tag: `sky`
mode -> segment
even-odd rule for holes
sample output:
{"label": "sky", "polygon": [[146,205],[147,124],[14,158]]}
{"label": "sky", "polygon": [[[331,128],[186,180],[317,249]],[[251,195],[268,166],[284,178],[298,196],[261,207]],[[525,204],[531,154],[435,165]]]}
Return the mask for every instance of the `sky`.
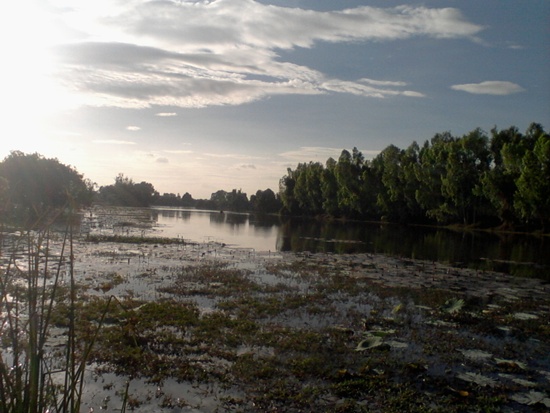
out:
{"label": "sky", "polygon": [[357,148],[369,159],[391,144],[404,149],[414,141],[421,143],[444,131],[460,136],[479,127],[486,131],[516,126],[523,133],[532,121],[550,130],[550,0],[425,0],[421,1],[365,0],[213,0],[209,1],[173,0],[30,0],[22,2],[4,2],[0,16],[0,105],[1,121],[0,160],[14,150],[56,158],[100,186],[113,184],[120,172],[135,182],[151,182],[159,193],[190,194],[195,198],[207,198],[218,190],[240,189],[249,195],[270,188],[277,192],[280,178],[299,163],[337,158],[343,149]]}

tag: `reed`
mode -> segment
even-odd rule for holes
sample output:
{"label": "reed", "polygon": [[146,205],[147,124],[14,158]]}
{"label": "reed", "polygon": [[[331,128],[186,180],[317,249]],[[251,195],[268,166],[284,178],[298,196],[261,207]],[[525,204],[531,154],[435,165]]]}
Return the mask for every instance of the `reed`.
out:
{"label": "reed", "polygon": [[[86,342],[78,339],[75,326],[77,293],[74,264],[73,225],[75,212],[70,210],[47,215],[23,229],[7,234],[4,222],[0,230],[0,412],[13,413],[58,412],[79,412],[84,383],[84,375],[89,356],[108,309],[107,305],[93,338]],[[67,299],[70,311],[64,357],[55,353],[49,345],[52,315],[56,304]],[[63,216],[67,220],[63,232],[53,231],[53,224]],[[65,293],[61,285],[68,285],[69,295]]]}

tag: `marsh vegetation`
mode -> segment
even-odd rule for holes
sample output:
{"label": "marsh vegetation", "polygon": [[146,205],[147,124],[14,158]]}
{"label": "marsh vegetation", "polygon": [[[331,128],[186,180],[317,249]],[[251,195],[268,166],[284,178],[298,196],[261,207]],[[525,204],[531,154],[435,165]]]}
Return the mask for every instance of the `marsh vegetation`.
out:
{"label": "marsh vegetation", "polygon": [[[66,237],[54,232],[40,238],[3,234],[2,362],[4,380],[10,379],[25,363],[15,363],[16,346],[7,329],[18,326],[20,349],[28,348],[33,336],[27,314],[37,313],[28,309],[29,274],[37,274],[38,298],[48,321],[39,330],[44,333],[40,348],[54,400],[60,400],[64,383],[77,383],[79,411],[103,410],[235,412],[292,411],[380,412],[547,411],[550,404],[550,300],[548,283],[536,278],[519,278],[496,272],[454,267],[448,264],[365,253],[352,254],[260,252],[209,242],[156,239],[142,235],[143,222],[127,214],[123,219],[127,228],[122,234],[116,225],[111,226],[112,235],[88,233],[71,238],[69,251]],[[33,254],[5,247],[17,239],[33,240],[43,255],[30,266],[24,265]]]}

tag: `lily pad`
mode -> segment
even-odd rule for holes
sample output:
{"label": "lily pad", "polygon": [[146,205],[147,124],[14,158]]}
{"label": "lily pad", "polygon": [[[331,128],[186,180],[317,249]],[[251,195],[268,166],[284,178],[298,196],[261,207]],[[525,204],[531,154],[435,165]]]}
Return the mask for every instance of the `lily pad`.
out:
{"label": "lily pad", "polygon": [[427,323],[426,324],[438,327],[456,327],[456,325],[458,324],[449,322],[442,320],[429,320],[425,322]]}
{"label": "lily pad", "polygon": [[384,337],[391,334],[395,334],[397,330],[393,329],[389,329],[387,330],[372,330],[368,331],[368,334],[374,336],[380,337]]}
{"label": "lily pad", "polygon": [[454,298],[446,301],[444,305],[441,308],[441,310],[447,313],[452,314],[458,313],[463,307],[465,303],[463,299],[454,299]]}
{"label": "lily pad", "polygon": [[492,354],[487,352],[475,349],[471,350],[459,349],[457,350],[462,353],[466,358],[473,360],[484,360],[489,358],[492,357]]}
{"label": "lily pad", "polygon": [[550,398],[544,393],[532,390],[527,393],[516,393],[509,398],[521,404],[528,405],[535,405],[540,403],[544,405],[550,409]]}
{"label": "lily pad", "polygon": [[525,370],[527,369],[527,365],[525,363],[515,360],[511,360],[505,359],[495,358],[495,361],[499,367],[518,368]]}
{"label": "lily pad", "polygon": [[513,318],[517,319],[518,320],[532,320],[540,318],[536,315],[528,313],[520,312],[513,314]]}
{"label": "lily pad", "polygon": [[514,375],[502,373],[498,375],[503,378],[507,379],[515,383],[525,387],[536,387],[537,383],[527,380],[514,376]]}
{"label": "lily pad", "polygon": [[377,336],[369,336],[369,337],[361,341],[357,346],[355,350],[356,351],[364,351],[369,350],[373,348],[379,347],[383,342],[381,337]]}
{"label": "lily pad", "polygon": [[494,379],[487,377],[477,373],[467,372],[465,373],[460,373],[456,376],[460,379],[469,382],[474,383],[482,387],[486,387],[487,386],[491,387],[495,387],[497,383]]}
{"label": "lily pad", "polygon": [[404,349],[408,347],[408,344],[400,341],[391,340],[386,342],[391,348],[400,349]]}

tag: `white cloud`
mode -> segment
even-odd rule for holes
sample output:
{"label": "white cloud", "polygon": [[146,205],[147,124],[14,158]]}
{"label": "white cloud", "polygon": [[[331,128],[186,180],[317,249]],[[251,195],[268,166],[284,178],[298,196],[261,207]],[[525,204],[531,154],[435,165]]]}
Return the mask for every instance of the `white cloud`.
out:
{"label": "white cloud", "polygon": [[485,81],[480,83],[460,84],[454,85],[450,87],[454,90],[463,91],[468,93],[477,94],[500,95],[508,95],[521,92],[525,91],[522,87],[514,83],[506,81]]}
{"label": "white cloud", "polygon": [[[267,5],[251,0],[217,0],[206,2],[172,1],[101,1],[100,5],[57,0],[58,6],[66,5],[65,24],[80,34],[74,41],[57,47],[58,77],[75,93],[84,94],[87,104],[133,108],[142,108],[157,105],[184,107],[203,107],[213,105],[237,105],[280,94],[311,94],[344,93],[370,97],[402,96],[423,97],[421,92],[397,90],[407,84],[402,82],[361,79],[357,81],[329,79],[322,73],[308,67],[280,60],[277,49],[312,48],[319,42],[350,42],[389,41],[420,36],[439,38],[474,38],[483,28],[467,21],[459,10],[450,8],[434,9],[404,6],[392,8],[361,7],[325,12]],[[175,116],[175,113],[160,113],[156,116]]]}
{"label": "white cloud", "polygon": [[141,130],[141,128],[137,126],[128,126],[127,125],[126,130],[133,131],[137,131]]}
{"label": "white cloud", "polygon": [[363,79],[359,79],[359,82],[377,86],[398,87],[406,86],[407,84],[406,82],[396,81],[387,81],[370,79],[366,78],[361,78]]}
{"label": "white cloud", "polygon": [[173,112],[162,112],[155,114],[155,116],[164,117],[173,117],[177,116],[177,113]]}

